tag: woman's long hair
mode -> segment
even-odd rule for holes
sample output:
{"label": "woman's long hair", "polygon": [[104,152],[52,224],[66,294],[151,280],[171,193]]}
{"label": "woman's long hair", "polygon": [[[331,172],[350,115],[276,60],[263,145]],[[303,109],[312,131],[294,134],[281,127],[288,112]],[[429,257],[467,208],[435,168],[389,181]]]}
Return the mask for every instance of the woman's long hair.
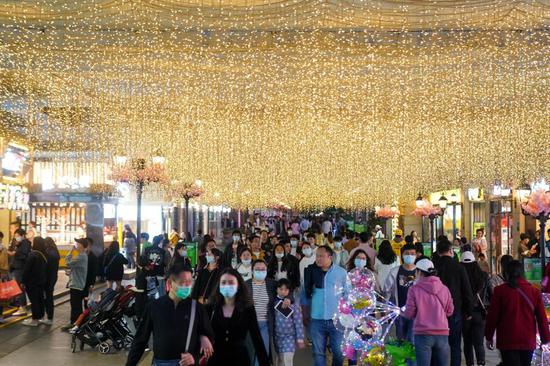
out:
{"label": "woman's long hair", "polygon": [[49,237],[47,237],[44,239],[46,250],[47,252],[54,253],[54,256],[58,258],[60,258],[59,250],[58,250],[57,246],[54,241],[53,238]]}
{"label": "woman's long hair", "polygon": [[253,303],[251,294],[241,275],[234,269],[229,267],[221,271],[218,278],[215,290],[210,297],[209,302],[215,308],[223,306],[224,302],[224,298],[220,291],[220,284],[222,276],[228,274],[234,276],[237,280],[238,285],[238,289],[235,298],[235,310],[242,311],[249,307],[253,306]]}
{"label": "woman's long hair", "polygon": [[477,262],[471,262],[467,263],[461,263],[464,267],[467,273],[469,279],[470,285],[474,294],[479,293],[483,289],[486,284],[488,276],[485,272],[482,271]]}
{"label": "woman's long hair", "polygon": [[388,265],[393,263],[397,261],[397,257],[395,253],[392,248],[391,243],[387,240],[383,240],[380,245],[379,250],[377,257],[384,265]]}
{"label": "woman's long hair", "polygon": [[519,288],[519,279],[524,278],[523,266],[521,262],[517,260],[513,260],[505,267],[505,278],[509,286],[513,288]]}
{"label": "woman's long hair", "polygon": [[37,236],[33,238],[32,249],[40,252],[45,256],[47,257],[46,246],[44,238],[41,237],[41,236]]}
{"label": "woman's long hair", "polygon": [[[278,243],[273,248],[271,257],[267,266],[267,269],[268,277],[274,277],[278,269],[278,263],[277,259],[275,255],[277,247],[281,247],[283,249],[283,253],[287,253],[285,251],[284,245],[280,243]],[[282,259],[281,271],[287,271],[288,263],[288,259],[286,254]]]}
{"label": "woman's long hair", "polygon": [[109,252],[108,250],[109,255],[115,255],[115,254],[120,252],[120,246],[118,241],[112,241],[109,247]]}

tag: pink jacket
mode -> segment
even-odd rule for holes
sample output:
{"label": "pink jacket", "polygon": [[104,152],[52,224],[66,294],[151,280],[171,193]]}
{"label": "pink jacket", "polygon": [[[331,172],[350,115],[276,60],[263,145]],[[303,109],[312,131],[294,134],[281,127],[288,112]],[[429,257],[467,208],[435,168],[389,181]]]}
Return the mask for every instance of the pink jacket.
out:
{"label": "pink jacket", "polygon": [[449,329],[447,317],[452,316],[454,309],[453,301],[449,289],[435,276],[418,278],[418,282],[409,289],[407,299],[405,311],[403,315],[405,318],[414,319],[413,333],[421,335],[449,335]]}

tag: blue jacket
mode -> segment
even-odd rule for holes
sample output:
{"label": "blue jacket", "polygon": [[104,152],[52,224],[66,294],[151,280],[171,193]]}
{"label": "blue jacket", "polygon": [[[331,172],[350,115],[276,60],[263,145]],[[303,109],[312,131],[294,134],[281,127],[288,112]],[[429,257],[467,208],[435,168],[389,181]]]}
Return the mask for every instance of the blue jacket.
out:
{"label": "blue jacket", "polygon": [[346,283],[347,273],[344,269],[334,263],[326,273],[314,263],[306,268],[304,275],[304,286],[307,300],[311,305],[311,318],[319,320],[331,320],[337,311],[339,299],[343,294],[345,283]]}

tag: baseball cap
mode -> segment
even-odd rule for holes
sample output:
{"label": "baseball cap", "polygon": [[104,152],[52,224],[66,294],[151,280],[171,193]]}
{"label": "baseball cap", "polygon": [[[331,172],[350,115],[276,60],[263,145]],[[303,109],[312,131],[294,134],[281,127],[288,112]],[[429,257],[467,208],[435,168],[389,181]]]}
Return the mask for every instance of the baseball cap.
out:
{"label": "baseball cap", "polygon": [[400,229],[396,229],[395,232],[395,236],[403,236],[403,231]]}
{"label": "baseball cap", "polygon": [[461,256],[461,262],[464,263],[469,263],[474,262],[476,261],[473,253],[469,251],[465,251]]}
{"label": "baseball cap", "polygon": [[433,273],[435,270],[433,262],[428,259],[420,259],[416,264],[416,269],[420,270],[427,273]]}

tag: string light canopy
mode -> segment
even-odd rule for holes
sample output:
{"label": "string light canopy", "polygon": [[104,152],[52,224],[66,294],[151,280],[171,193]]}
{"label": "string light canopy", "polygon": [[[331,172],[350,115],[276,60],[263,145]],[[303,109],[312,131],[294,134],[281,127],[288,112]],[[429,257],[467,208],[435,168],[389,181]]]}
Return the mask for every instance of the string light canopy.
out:
{"label": "string light canopy", "polygon": [[260,208],[277,201],[294,208],[338,206],[349,208],[370,207],[452,187],[488,186],[496,179],[516,185],[523,179],[550,178],[550,137],[548,71],[550,2],[546,0],[513,1],[481,0],[477,1],[367,0],[330,1],[268,0],[208,1],[132,0],[34,1],[4,0],[0,6],[0,119],[3,135],[14,133],[25,136],[37,151],[60,152],[74,151],[82,161],[161,156],[171,179],[190,183],[200,177],[205,187],[204,203]]}

